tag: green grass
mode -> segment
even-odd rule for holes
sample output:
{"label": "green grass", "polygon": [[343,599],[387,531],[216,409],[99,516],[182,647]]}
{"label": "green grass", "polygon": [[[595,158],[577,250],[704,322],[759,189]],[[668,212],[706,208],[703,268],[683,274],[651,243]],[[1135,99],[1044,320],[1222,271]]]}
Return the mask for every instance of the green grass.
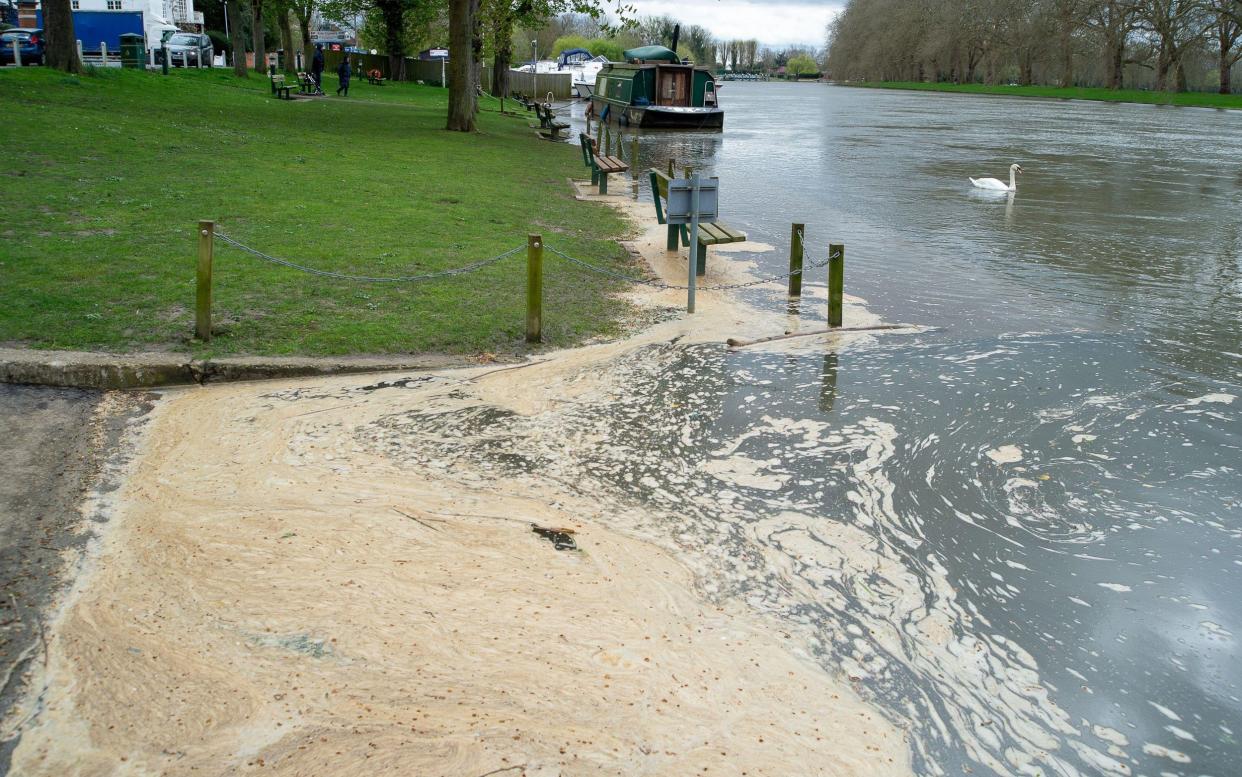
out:
{"label": "green grass", "polygon": [[[443,131],[447,95],[442,89],[400,83],[374,87],[356,79],[350,97],[288,102],[270,98],[265,77],[238,80],[228,71],[175,71],[171,76],[115,69],[73,78],[44,68],[0,69],[5,159],[0,175],[0,344],[50,349],[134,350],[167,349],[209,354],[484,353],[524,349],[525,254],[468,275],[419,284],[363,284],[320,278],[260,261],[215,242],[215,337],[208,346],[192,341],[197,219],[215,219],[220,230],[267,253],[328,270],[374,276],[408,275],[455,267],[525,244],[528,232],[542,233],[549,244],[616,269],[639,273],[615,241],[626,229],[620,217],[604,205],[575,201],[566,179],[584,174],[578,149],[535,139],[526,119],[501,116],[487,100],[475,136]],[[544,342],[563,346],[621,332],[631,309],[619,298],[617,282],[582,272],[551,256],[545,258]]]}
{"label": "green grass", "polygon": [[1047,86],[1023,86],[906,82],[855,82],[843,85],[859,87],[888,89],[1016,96],[1037,98],[1068,99],[1230,109],[1242,110],[1242,95],[1224,95],[1201,92],[1175,93],[1135,90],[1111,90],[1103,88],[1063,88]]}

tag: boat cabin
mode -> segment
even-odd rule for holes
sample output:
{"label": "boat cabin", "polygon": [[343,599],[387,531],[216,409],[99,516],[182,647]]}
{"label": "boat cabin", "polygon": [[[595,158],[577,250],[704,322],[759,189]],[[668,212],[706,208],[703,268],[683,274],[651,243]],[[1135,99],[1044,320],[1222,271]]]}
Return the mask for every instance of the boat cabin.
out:
{"label": "boat cabin", "polygon": [[708,68],[681,62],[675,52],[661,46],[649,46],[625,52],[626,62],[609,64],[598,74],[594,98],[596,114],[606,118],[615,117],[618,122],[641,126],[722,127],[723,115],[719,108],[714,77]]}

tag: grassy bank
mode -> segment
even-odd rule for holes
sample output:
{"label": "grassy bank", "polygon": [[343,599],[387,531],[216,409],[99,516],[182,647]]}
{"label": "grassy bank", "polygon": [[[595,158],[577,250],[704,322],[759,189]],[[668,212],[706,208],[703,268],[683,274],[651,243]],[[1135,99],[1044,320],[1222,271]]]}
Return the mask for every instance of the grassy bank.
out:
{"label": "grassy bank", "polygon": [[[230,235],[268,253],[326,270],[373,276],[410,275],[457,267],[525,244],[528,232],[542,232],[549,244],[619,269],[630,267],[614,239],[626,228],[612,209],[574,200],[565,179],[583,174],[577,149],[536,140],[523,118],[481,113],[479,135],[444,132],[445,91],[403,83],[374,87],[356,80],[349,99],[278,101],[268,95],[265,77],[238,80],[226,71],[176,71],[170,76],[114,69],[75,79],[43,68],[0,69],[5,160],[0,174],[0,343],[41,348],[124,350],[161,348],[215,354],[314,354],[501,351],[523,348],[525,260],[522,254],[468,275],[419,284],[360,284],[313,276],[257,260],[217,243],[215,273],[217,337],[208,347],[192,343],[196,220],[213,218]],[[627,310],[612,282],[574,270],[548,257],[545,273],[545,342],[562,345],[617,331]]]}
{"label": "grassy bank", "polygon": [[1015,96],[1037,98],[1089,100],[1097,101],[1235,109],[1242,110],[1242,95],[1223,95],[1208,93],[1174,93],[1134,90],[1112,90],[1101,88],[1062,88],[1046,86],[1023,86],[906,82],[856,82],[842,85],[869,88]]}

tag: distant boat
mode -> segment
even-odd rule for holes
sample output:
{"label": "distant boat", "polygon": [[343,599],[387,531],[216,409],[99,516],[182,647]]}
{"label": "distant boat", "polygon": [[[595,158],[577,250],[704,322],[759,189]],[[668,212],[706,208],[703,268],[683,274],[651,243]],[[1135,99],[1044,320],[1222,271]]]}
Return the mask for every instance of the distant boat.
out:
{"label": "distant boat", "polygon": [[581,98],[590,98],[593,94],[595,82],[599,72],[609,63],[608,57],[600,56],[593,57],[586,49],[577,48],[563,51],[558,59],[558,67],[562,72],[569,71],[572,75],[572,87],[576,95]]}
{"label": "distant boat", "polygon": [[682,62],[674,50],[661,46],[647,46],[624,51],[625,63],[606,63],[598,74],[591,99],[595,115],[606,121],[646,128],[722,129],[724,114],[717,101],[716,81],[710,69]]}

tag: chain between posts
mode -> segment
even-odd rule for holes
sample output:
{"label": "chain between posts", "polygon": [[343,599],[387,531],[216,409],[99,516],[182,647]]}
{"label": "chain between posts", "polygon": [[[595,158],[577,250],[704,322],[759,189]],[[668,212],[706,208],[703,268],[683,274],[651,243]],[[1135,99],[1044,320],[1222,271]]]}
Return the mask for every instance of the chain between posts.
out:
{"label": "chain between posts", "polygon": [[[688,290],[690,286],[681,284],[670,284],[659,280],[642,278],[600,267],[565,253],[552,246],[545,243],[543,248],[575,265],[594,273],[664,290]],[[798,270],[782,274],[740,283],[709,286],[696,286],[699,291],[717,291],[732,290],[761,285],[787,279],[792,276],[806,273],[806,271],[826,267],[831,260],[841,258],[840,253],[831,254],[825,259],[813,262]]]}
{"label": "chain between posts", "polygon": [[214,236],[232,247],[268,262],[315,275],[356,282],[379,283],[412,283],[465,274],[499,262],[525,250],[525,245],[519,246],[496,256],[456,268],[417,275],[384,277],[362,276],[323,270],[303,265],[287,260],[272,256],[239,242],[221,231],[215,231]]}

